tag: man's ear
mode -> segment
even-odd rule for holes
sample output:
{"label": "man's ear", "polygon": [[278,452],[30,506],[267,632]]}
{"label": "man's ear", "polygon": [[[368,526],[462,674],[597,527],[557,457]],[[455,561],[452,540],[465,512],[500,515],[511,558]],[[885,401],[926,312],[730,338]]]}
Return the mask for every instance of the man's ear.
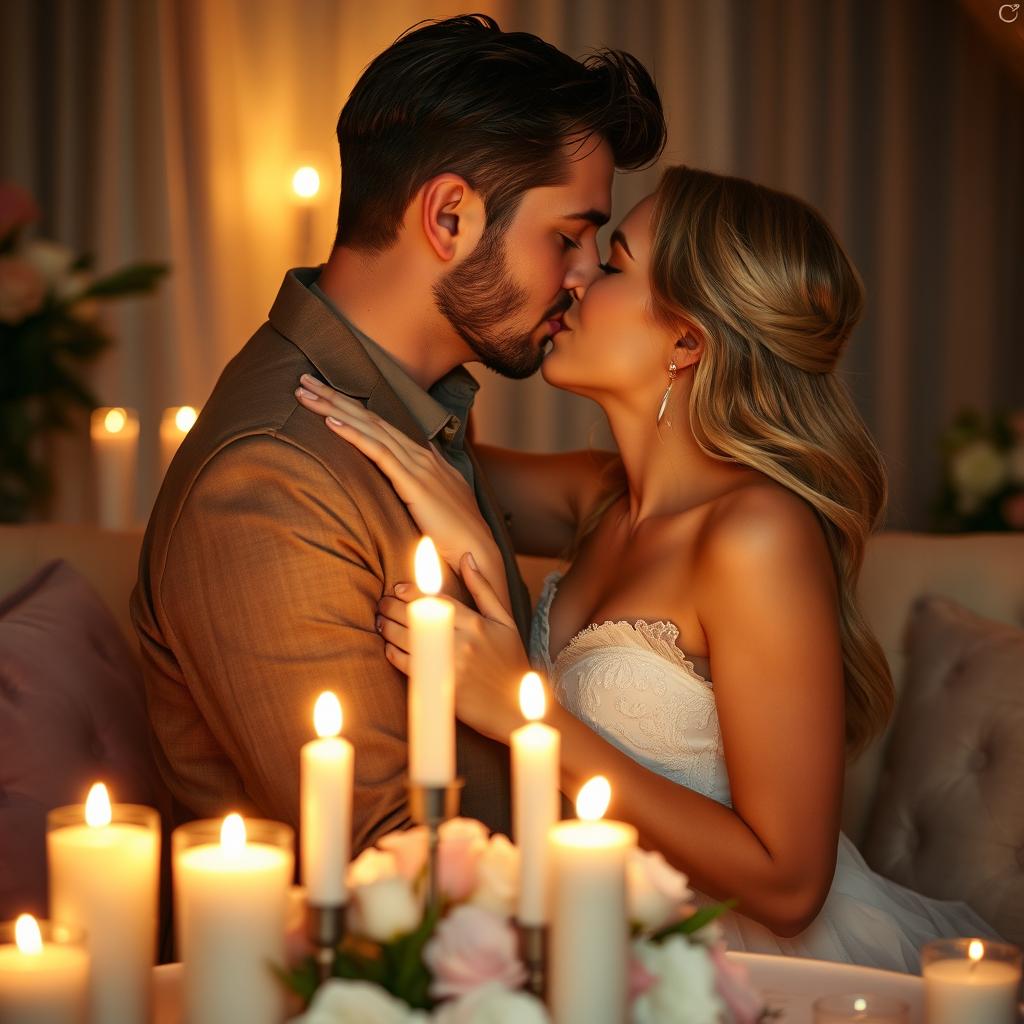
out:
{"label": "man's ear", "polygon": [[704,334],[700,329],[685,323],[681,328],[680,335],[675,344],[673,356],[677,369],[681,370],[697,364],[703,355],[705,344]]}
{"label": "man's ear", "polygon": [[482,198],[462,177],[452,174],[442,174],[431,179],[421,188],[421,225],[425,239],[438,258],[446,262],[463,258],[471,252],[479,241],[485,227],[486,213]]}

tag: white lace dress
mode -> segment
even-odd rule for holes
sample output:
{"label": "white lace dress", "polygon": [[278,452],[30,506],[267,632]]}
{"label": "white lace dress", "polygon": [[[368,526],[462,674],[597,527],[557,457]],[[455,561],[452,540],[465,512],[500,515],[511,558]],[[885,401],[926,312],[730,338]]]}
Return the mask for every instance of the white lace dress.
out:
{"label": "white lace dress", "polygon": [[[549,614],[561,573],[548,576],[532,624],[530,651],[534,666],[546,673],[559,702],[578,719],[646,768],[730,807],[731,795],[713,690],[706,663],[686,658],[676,645],[678,630],[671,622],[606,622],[588,627],[573,637],[551,664],[549,645]],[[721,918],[729,948],[743,951],[791,955],[914,972],[919,968],[919,946],[938,936],[998,936],[966,903],[935,900],[918,894],[873,872],[845,834],[840,835],[835,877],[824,906],[812,925],[794,938],[780,938],[761,925],[735,912]]]}

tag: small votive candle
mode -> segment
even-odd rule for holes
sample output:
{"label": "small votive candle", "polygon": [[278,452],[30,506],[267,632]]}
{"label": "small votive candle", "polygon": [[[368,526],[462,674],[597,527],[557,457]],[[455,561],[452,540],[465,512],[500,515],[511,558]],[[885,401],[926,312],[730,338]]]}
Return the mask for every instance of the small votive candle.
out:
{"label": "small votive candle", "polygon": [[105,529],[120,530],[130,528],[136,520],[136,493],[139,429],[139,419],[136,410],[121,407],[102,407],[91,412],[90,435],[93,453],[97,495],[99,524]]}
{"label": "small votive candle", "polygon": [[0,1020],[7,1024],[84,1024],[86,1018],[89,959],[81,930],[38,920],[24,913],[17,921],[0,924]]}
{"label": "small votive candle", "polygon": [[978,939],[940,939],[926,944],[922,951],[922,972],[925,983],[926,1021],[932,1024],[1016,1024],[1022,965],[1021,950],[1011,944]]}
{"label": "small votive candle", "polygon": [[161,479],[165,476],[171,462],[181,443],[198,418],[197,410],[192,405],[166,408],[162,414],[159,434],[161,463],[160,467]]}
{"label": "small votive candle", "polygon": [[264,820],[245,820],[233,813],[222,820],[193,821],[176,829],[172,835],[175,913],[179,951],[183,962],[183,1019],[192,1024],[224,1024],[235,1021],[251,1024],[279,1024],[285,1014],[284,989],[273,973],[273,966],[284,967],[286,922],[294,864],[294,832],[287,824]]}
{"label": "small votive candle", "polygon": [[814,1024],[891,1024],[908,1024],[910,1017],[907,1003],[897,998],[865,993],[851,993],[849,994],[835,994],[819,998],[813,1003]]}

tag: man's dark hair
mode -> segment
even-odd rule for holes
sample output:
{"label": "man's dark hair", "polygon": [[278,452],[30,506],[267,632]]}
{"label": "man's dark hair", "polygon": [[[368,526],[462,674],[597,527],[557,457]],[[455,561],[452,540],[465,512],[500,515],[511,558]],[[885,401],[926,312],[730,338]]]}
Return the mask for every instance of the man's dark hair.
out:
{"label": "man's dark hair", "polygon": [[579,62],[532,34],[503,32],[491,16],[471,14],[414,26],[368,64],[339,116],[337,131],[343,172],[337,245],[382,252],[396,241],[405,211],[422,184],[444,171],[462,176],[484,199],[489,230],[511,219],[525,190],[562,183],[569,173],[563,146],[581,146],[595,134],[608,142],[617,168],[634,170],[654,162],[665,144],[666,127],[660,98],[650,74],[634,56],[618,50],[600,50]]}

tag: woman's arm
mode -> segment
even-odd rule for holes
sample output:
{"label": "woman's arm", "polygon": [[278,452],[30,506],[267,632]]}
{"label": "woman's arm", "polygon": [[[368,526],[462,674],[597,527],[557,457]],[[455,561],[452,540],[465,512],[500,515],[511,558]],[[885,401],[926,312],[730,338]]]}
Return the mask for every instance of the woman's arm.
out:
{"label": "woman's arm", "polygon": [[558,454],[535,454],[477,444],[474,450],[504,512],[510,516],[510,530],[515,550],[520,554],[548,557],[563,557],[573,544],[580,523],[608,490],[615,487],[620,478],[621,462],[616,452],[584,450]]}

